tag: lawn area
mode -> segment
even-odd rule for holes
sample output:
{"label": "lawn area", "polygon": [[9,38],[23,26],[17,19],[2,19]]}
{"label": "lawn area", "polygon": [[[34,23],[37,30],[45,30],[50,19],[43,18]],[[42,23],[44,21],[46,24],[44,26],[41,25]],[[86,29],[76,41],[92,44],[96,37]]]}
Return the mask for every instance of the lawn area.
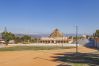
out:
{"label": "lawn area", "polygon": [[72,48],[74,47],[63,47],[53,46],[55,47],[47,46],[13,46],[15,47],[10,47],[0,48],[0,51],[16,51],[29,50],[50,50],[63,49],[67,49]]}

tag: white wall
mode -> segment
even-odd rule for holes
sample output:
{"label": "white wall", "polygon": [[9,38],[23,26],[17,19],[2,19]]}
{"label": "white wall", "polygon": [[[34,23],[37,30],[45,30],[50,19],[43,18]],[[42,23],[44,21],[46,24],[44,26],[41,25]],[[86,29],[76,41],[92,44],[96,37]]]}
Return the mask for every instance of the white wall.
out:
{"label": "white wall", "polygon": [[[31,44],[7,44],[10,46],[58,46],[71,47],[75,47],[77,45],[75,44],[55,44],[49,43],[51,44],[39,43],[35,43]],[[80,46],[79,43],[78,46]]]}

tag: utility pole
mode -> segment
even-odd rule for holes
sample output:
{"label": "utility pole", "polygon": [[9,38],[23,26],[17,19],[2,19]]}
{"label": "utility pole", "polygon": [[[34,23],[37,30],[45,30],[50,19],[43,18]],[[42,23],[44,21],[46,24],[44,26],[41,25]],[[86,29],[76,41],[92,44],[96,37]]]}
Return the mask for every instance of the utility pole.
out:
{"label": "utility pole", "polygon": [[7,28],[5,26],[4,31],[5,32],[7,32]]}
{"label": "utility pole", "polygon": [[76,55],[78,52],[78,26],[76,24]]}

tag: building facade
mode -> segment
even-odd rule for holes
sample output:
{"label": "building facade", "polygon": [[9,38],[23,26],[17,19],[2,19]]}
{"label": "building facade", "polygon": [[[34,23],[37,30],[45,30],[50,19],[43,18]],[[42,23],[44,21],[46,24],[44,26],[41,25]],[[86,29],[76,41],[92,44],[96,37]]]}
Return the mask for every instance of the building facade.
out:
{"label": "building facade", "polygon": [[68,37],[65,37],[64,34],[57,29],[56,29],[47,37],[41,37],[40,39],[40,43],[56,43],[54,44],[61,43],[68,43],[69,40]]}

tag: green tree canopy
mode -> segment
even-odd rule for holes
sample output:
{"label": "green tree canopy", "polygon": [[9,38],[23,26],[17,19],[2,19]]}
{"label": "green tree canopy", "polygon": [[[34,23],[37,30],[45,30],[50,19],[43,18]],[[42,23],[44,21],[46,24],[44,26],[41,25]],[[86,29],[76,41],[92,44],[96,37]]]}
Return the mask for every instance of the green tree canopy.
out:
{"label": "green tree canopy", "polygon": [[95,35],[95,37],[99,37],[99,30],[96,30],[94,37]]}
{"label": "green tree canopy", "polygon": [[30,42],[31,38],[31,36],[25,35],[22,37],[21,36],[21,40],[23,40],[23,42],[27,42],[25,43]]}
{"label": "green tree canopy", "polygon": [[22,42],[21,37],[16,36],[14,40],[15,40],[15,43],[21,43]]}
{"label": "green tree canopy", "polygon": [[2,38],[3,38],[6,44],[7,46],[9,42],[9,41],[14,39],[15,37],[15,35],[10,32],[3,32],[2,34]]}

